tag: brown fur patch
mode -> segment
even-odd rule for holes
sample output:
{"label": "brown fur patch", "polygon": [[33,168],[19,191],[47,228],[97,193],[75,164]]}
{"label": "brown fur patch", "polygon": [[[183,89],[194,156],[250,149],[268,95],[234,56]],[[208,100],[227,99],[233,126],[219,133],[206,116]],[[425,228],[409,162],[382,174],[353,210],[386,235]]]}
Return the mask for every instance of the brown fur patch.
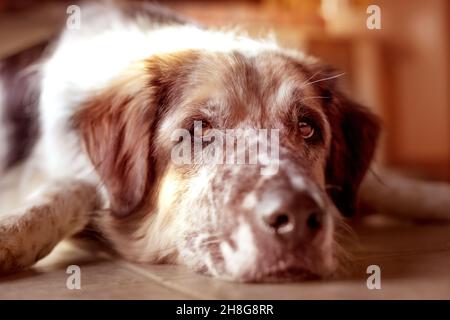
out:
{"label": "brown fur patch", "polygon": [[[112,213],[118,217],[124,217],[142,207],[148,200],[143,196],[148,194],[155,178],[154,174],[157,165],[155,160],[152,137],[158,120],[166,113],[169,105],[168,101],[176,99],[179,93],[173,89],[178,87],[174,83],[182,80],[183,73],[189,73],[187,60],[195,60],[195,54],[187,52],[174,55],[168,55],[154,58],[136,65],[129,69],[127,73],[107,90],[90,99],[84,104],[73,118],[73,123],[82,136],[86,150],[97,170],[110,196]],[[163,160],[159,158],[161,165],[166,165]]]}

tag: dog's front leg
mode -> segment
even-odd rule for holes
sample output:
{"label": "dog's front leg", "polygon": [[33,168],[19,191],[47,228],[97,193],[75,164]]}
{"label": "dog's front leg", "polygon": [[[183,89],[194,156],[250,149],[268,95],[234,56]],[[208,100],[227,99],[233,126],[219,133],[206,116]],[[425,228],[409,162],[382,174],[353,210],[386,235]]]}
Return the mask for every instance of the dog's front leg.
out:
{"label": "dog's front leg", "polygon": [[29,203],[21,209],[17,210],[12,214],[0,218],[0,274],[10,273],[30,266],[51,252],[55,245],[63,239],[80,231],[87,225],[90,215],[99,205],[100,201],[95,186],[79,181],[67,181],[65,182],[56,182],[49,186],[44,187],[31,196]]}

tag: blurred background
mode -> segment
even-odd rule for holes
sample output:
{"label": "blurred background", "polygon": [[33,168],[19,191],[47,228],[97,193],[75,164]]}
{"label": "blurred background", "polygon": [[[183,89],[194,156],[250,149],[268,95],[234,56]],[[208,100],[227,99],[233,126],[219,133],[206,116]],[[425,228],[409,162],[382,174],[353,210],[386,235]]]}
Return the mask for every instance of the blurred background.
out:
{"label": "blurred background", "polygon": [[[450,64],[450,2],[446,0],[387,0],[383,1],[349,0],[251,0],[177,1],[159,0],[164,4],[208,26],[220,28],[237,26],[254,36],[263,36],[272,31],[282,45],[303,50],[344,71],[346,88],[355,99],[371,108],[384,120],[384,132],[378,156],[378,162],[416,176],[431,179],[450,181]],[[0,59],[43,40],[55,33],[67,17],[66,8],[77,1],[10,0],[0,0]],[[372,15],[366,11],[370,4],[379,6],[381,14],[381,29],[370,30],[365,22]]]}

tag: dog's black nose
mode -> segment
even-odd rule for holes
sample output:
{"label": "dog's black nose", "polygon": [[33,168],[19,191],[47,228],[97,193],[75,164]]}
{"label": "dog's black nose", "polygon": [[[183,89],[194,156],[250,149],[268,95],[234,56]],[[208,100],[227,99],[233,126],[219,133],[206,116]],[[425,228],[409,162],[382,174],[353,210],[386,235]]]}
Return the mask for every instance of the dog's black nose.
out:
{"label": "dog's black nose", "polygon": [[267,193],[263,198],[258,207],[258,214],[263,221],[264,229],[296,244],[311,241],[318,233],[322,229],[323,221],[324,211],[315,199],[308,192],[297,192],[294,194],[279,194]]}

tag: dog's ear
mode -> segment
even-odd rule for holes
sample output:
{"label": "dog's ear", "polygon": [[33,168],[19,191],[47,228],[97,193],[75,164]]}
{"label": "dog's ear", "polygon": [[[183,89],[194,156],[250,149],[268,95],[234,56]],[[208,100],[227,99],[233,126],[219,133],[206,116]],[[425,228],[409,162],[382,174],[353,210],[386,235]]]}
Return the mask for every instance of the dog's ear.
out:
{"label": "dog's ear", "polygon": [[321,91],[319,95],[329,97],[324,108],[330,123],[332,134],[332,139],[326,165],[326,176],[327,192],[337,207],[343,215],[350,216],[354,215],[356,211],[359,187],[370,165],[374,155],[380,131],[380,122],[378,117],[367,108],[349,99],[340,88],[340,78],[343,74],[329,65],[324,64],[319,61],[313,61],[309,66],[310,77],[309,81],[315,85],[316,89]]}
{"label": "dog's ear", "polygon": [[172,100],[176,100],[181,94],[185,77],[189,74],[189,69],[198,55],[194,52],[182,52],[173,55],[155,56],[150,59],[137,63],[130,67],[113,83],[96,95],[89,98],[80,108],[73,119],[73,124],[81,136],[87,153],[108,193],[112,214],[117,217],[125,217],[136,211],[145,204],[146,196],[150,191],[155,180],[156,162],[154,155],[154,145],[152,137],[159,120],[167,110]]}
{"label": "dog's ear", "polygon": [[330,186],[328,192],[337,207],[343,215],[350,216],[355,214],[357,203],[358,190],[361,182],[365,175],[373,158],[380,130],[380,124],[379,119],[366,108],[352,101],[343,94],[335,91],[332,95],[332,101],[328,111],[332,130],[332,141],[326,167],[326,184]]}
{"label": "dog's ear", "polygon": [[156,108],[152,103],[148,93],[148,87],[149,79],[147,74],[141,70],[132,70],[117,83],[95,96],[90,98],[80,109],[74,117],[74,123],[82,138],[87,153],[108,193],[112,213],[118,217],[124,217],[140,206],[148,186],[151,164],[150,150],[151,146],[151,130],[155,118]]}

